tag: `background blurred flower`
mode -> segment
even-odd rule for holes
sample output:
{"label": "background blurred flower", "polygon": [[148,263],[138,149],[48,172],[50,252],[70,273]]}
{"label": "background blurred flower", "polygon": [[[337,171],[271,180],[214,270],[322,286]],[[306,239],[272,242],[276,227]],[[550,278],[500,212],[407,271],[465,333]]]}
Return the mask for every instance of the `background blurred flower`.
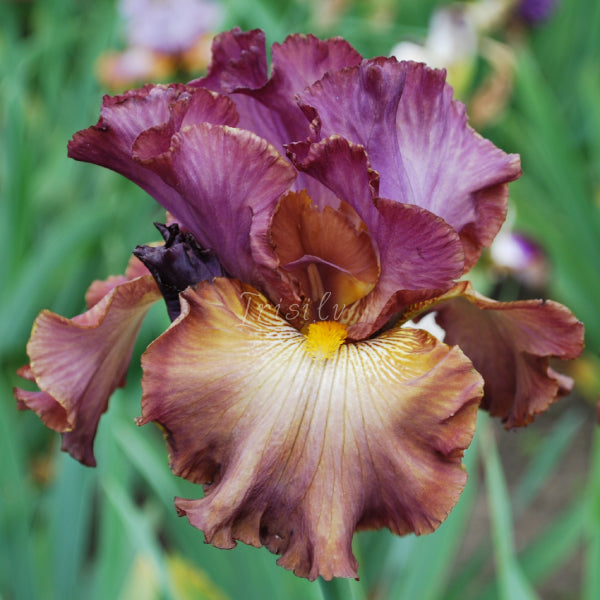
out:
{"label": "background blurred flower", "polygon": [[442,6],[433,12],[429,25],[427,36],[423,44],[406,41],[401,41],[391,50],[390,55],[402,60],[412,60],[425,63],[432,67],[447,69],[449,83],[453,86],[458,97],[463,97],[470,87],[477,60],[478,48],[478,33],[475,22],[466,6],[462,4]]}
{"label": "background blurred flower", "polygon": [[490,255],[494,266],[500,273],[509,274],[524,284],[532,290],[544,290],[548,282],[549,268],[547,257],[539,245],[525,235],[512,231],[501,231],[490,248]]}
{"label": "background blurred flower", "polygon": [[[449,82],[454,88],[457,95],[467,103],[471,120],[478,128],[497,121],[512,94],[515,67],[514,38],[523,37],[514,33],[524,23],[528,25],[539,24],[550,17],[557,4],[552,0],[484,0],[476,2],[454,3],[440,6],[432,13],[425,41],[421,44],[403,40],[393,47],[390,54],[400,59],[420,61],[434,67],[447,69]],[[489,73],[476,81],[476,75],[480,70],[479,61],[484,61]]]}
{"label": "background blurred flower", "polygon": [[535,26],[550,18],[556,9],[558,0],[520,0],[517,4],[517,14],[527,24]]}
{"label": "background blurred flower", "polygon": [[213,32],[218,29],[224,17],[224,8],[215,0],[120,0],[119,11],[124,23],[127,46],[123,52],[109,52],[101,56],[98,63],[98,71],[101,82],[111,89],[122,89],[146,80],[162,80],[179,72],[196,73],[205,69],[210,59],[210,45]]}

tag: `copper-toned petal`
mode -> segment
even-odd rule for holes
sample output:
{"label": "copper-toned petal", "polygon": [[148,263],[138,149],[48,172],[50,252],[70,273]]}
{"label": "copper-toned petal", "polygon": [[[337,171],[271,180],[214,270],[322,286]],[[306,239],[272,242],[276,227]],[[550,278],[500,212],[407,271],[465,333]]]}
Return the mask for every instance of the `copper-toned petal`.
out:
{"label": "copper-toned petal", "polygon": [[378,254],[365,225],[349,204],[337,210],[329,206],[320,209],[312,204],[311,198],[304,192],[289,192],[281,199],[271,224],[271,241],[283,268],[292,271],[299,281],[303,290],[312,303],[313,318],[320,320],[334,319],[328,312],[335,310],[339,319],[346,307],[368,294],[374,288],[380,273]]}
{"label": "copper-toned petal", "polygon": [[[47,393],[39,391],[29,391],[14,387],[13,391],[17,401],[17,406],[19,410],[31,410],[36,413],[47,427],[56,431],[61,432],[69,431],[74,425],[69,422],[66,409]],[[35,378],[28,364],[17,371],[18,375],[26,380],[35,382]]]}
{"label": "copper-toned petal", "polygon": [[449,348],[422,330],[398,328],[372,340],[334,347],[328,358],[316,359],[305,349],[306,338],[280,317],[274,307],[252,288],[230,279],[218,279],[183,292],[182,314],[163,335],[150,346],[143,357],[143,409],[140,424],[155,421],[164,429],[169,448],[171,468],[176,474],[205,486],[205,497],[197,500],[176,499],[178,511],[204,532],[209,544],[231,549],[238,540],[282,554],[277,563],[305,578],[356,577],[357,564],[350,547],[355,529],[386,527],[399,534],[431,532],[442,522],[457,501],[467,477],[460,460],[474,433],[476,411],[482,392],[482,379],[458,348]]}
{"label": "copper-toned petal", "polygon": [[376,197],[378,178],[368,167],[368,157],[363,147],[335,135],[315,143],[298,143],[288,145],[288,154],[296,166],[334,192],[337,202],[344,201],[350,205],[366,225],[380,256],[381,272],[377,285],[371,294],[351,309],[354,314],[347,320],[353,324],[349,335],[355,339],[367,337],[383,325],[391,314],[402,309],[405,304],[437,296],[452,286],[463,271],[464,261],[463,246],[456,231],[440,217],[421,207]]}
{"label": "copper-toned petal", "polygon": [[31,365],[20,370],[19,375],[36,382],[41,392],[31,392],[15,389],[20,408],[28,408],[36,412],[47,426],[63,433],[62,447],[83,464],[94,466],[93,442],[100,417],[106,411],[110,395],[118,387],[123,385],[137,333],[148,308],[162,297],[153,279],[148,275],[118,283],[88,311],[69,320],[49,311],[43,311],[36,319],[27,348]]}
{"label": "copper-toned petal", "polygon": [[573,359],[582,352],[584,327],[565,306],[553,301],[533,300],[510,302],[497,302],[475,292],[467,282],[462,282],[430,308],[436,312],[436,319],[446,332],[445,343],[459,345],[485,379],[485,395],[481,405],[493,415],[500,417],[508,428],[526,425],[553,402],[570,391],[572,386],[570,378],[555,372],[549,365],[549,358]]}

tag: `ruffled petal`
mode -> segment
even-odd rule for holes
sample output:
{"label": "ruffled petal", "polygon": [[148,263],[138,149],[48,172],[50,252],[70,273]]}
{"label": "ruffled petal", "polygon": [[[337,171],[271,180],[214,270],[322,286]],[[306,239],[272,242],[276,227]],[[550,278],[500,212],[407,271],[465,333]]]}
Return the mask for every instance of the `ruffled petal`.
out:
{"label": "ruffled petal", "polygon": [[[38,415],[44,424],[49,428],[62,433],[72,429],[72,425],[69,421],[67,413],[64,407],[57,402],[54,398],[45,392],[37,391],[30,391],[14,388],[14,393],[17,400],[17,406],[19,410],[31,410]],[[17,375],[31,382],[35,382],[35,377],[32,372],[30,366],[26,365],[17,371]]]}
{"label": "ruffled petal", "polygon": [[458,345],[472,361],[475,367],[483,376],[485,383],[485,393],[482,405],[490,414],[501,418],[507,428],[527,425],[553,402],[570,392],[573,384],[571,379],[554,371],[549,365],[549,358],[575,359],[583,349],[583,326],[566,307],[553,301],[533,300],[510,302],[497,302],[475,292],[467,282],[463,282],[432,307],[438,323],[446,332],[445,343]]}
{"label": "ruffled petal", "polygon": [[176,202],[167,204],[165,208],[177,215],[203,248],[214,250],[225,271],[232,276],[254,283],[261,277],[251,253],[252,235],[259,235],[266,239],[268,224],[279,199],[291,186],[296,176],[295,170],[271,145],[251,132],[224,126],[204,123],[183,128],[172,137],[170,151],[144,162],[169,185],[177,189],[180,195]]}
{"label": "ruffled petal", "polygon": [[129,261],[124,275],[110,276],[105,280],[94,280],[86,292],[85,298],[88,309],[104,298],[111,291],[118,285],[139,277],[150,275],[149,271],[139,259],[132,255]]}
{"label": "ruffled petal", "polygon": [[363,147],[349,142],[340,136],[332,136],[317,143],[297,143],[288,146],[288,154],[297,167],[334,192],[335,197],[351,205],[365,224],[380,254],[381,272],[377,285],[371,294],[349,312],[347,316],[353,324],[349,333],[354,340],[367,337],[383,325],[391,314],[414,302],[437,296],[450,288],[463,271],[464,259],[463,248],[457,232],[441,218],[420,207],[375,197],[378,187],[378,178],[368,167],[368,159]]}
{"label": "ruffled petal", "polygon": [[260,28],[244,32],[238,27],[231,30],[217,35],[213,40],[211,49],[212,57],[205,77],[191,81],[189,85],[196,87],[204,87],[224,94],[228,94],[240,88],[257,89],[266,84],[268,75],[265,34]]}
{"label": "ruffled petal", "polygon": [[276,43],[272,45],[272,77],[267,88],[266,93],[271,88],[271,97],[267,100],[265,93],[264,102],[273,107],[277,106],[281,109],[289,107],[292,101],[296,107],[295,94],[301,91],[323,77],[325,73],[342,69],[360,64],[362,57],[347,41],[339,37],[322,40],[311,34],[294,34],[287,37],[282,44]]}
{"label": "ruffled petal", "polygon": [[321,80],[299,95],[304,112],[312,120],[315,133],[322,138],[336,133],[365,147],[371,166],[381,176],[380,195],[405,203],[416,204],[443,218],[460,234],[465,249],[467,269],[475,263],[482,248],[490,244],[505,218],[508,193],[506,183],[520,177],[519,155],[506,154],[476,133],[468,124],[463,103],[452,100],[452,88],[445,83],[445,72],[431,69],[422,64],[379,58],[362,62],[360,66],[326,74]]}
{"label": "ruffled petal", "polygon": [[268,141],[281,152],[285,143],[307,139],[310,134],[309,122],[297,105],[296,94],[319,79],[327,72],[359,64],[363,57],[348,43],[340,38],[321,40],[312,35],[295,34],[287,37],[282,44],[273,44],[272,49],[272,77],[266,81],[267,67],[264,34],[257,30],[245,33],[235,29],[217,37],[213,46],[213,62],[206,77],[193,81],[190,85],[205,87],[218,92],[231,94],[240,116],[239,126],[252,131]]}
{"label": "ruffled petal", "polygon": [[205,497],[197,500],[176,499],[177,510],[205,533],[207,542],[221,548],[232,548],[238,540],[282,554],[277,563],[305,578],[356,577],[357,564],[350,547],[355,529],[387,527],[397,534],[432,532],[454,506],[467,480],[460,458],[472,439],[482,386],[481,379],[458,348],[449,348],[422,330],[396,328],[373,340],[340,346],[331,359],[315,360],[305,351],[306,338],[277,315],[277,310],[252,288],[234,280],[220,279],[183,292],[182,315],[142,356],[144,392],[140,425],[155,420],[164,431],[169,447],[171,468],[176,474],[205,486]]}
{"label": "ruffled petal", "polygon": [[[341,38],[321,40],[311,34],[305,35],[295,34],[287,37],[282,44],[272,44],[272,76],[266,86],[249,94],[270,110],[269,129],[263,129],[257,132],[274,143],[278,149],[287,143],[306,139],[310,134],[310,125],[297,103],[296,94],[320,79],[325,73],[361,63],[362,56],[346,41]],[[272,131],[273,125],[277,125],[277,131]]]}
{"label": "ruffled petal", "polygon": [[88,311],[69,320],[49,311],[43,311],[36,319],[27,348],[30,364],[19,371],[21,376],[36,383],[41,392],[30,392],[16,388],[14,392],[21,409],[27,408],[36,412],[47,426],[62,433],[62,449],[67,451],[76,459],[86,465],[95,466],[93,443],[100,417],[107,409],[109,397],[117,387],[123,386],[134,343],[143,319],[149,307],[162,297],[153,279],[149,274],[132,280],[118,283]]}
{"label": "ruffled petal", "polygon": [[164,206],[173,205],[179,197],[178,192],[141,164],[133,155],[134,142],[141,136],[136,148],[137,157],[142,159],[168,150],[172,133],[191,123],[207,122],[234,126],[239,120],[233,104],[226,96],[219,96],[211,92],[179,84],[166,85],[148,85],[140,89],[130,91],[123,95],[112,97],[104,97],[99,121],[96,125],[76,133],[68,146],[68,153],[71,158],[100,165],[120,173],[140,186]]}

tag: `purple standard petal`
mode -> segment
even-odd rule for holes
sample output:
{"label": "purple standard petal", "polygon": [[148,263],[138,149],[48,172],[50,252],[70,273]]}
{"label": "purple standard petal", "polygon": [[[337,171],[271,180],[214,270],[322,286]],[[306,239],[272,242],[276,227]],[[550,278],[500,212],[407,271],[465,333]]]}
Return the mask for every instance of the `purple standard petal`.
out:
{"label": "purple standard petal", "polygon": [[[130,91],[123,95],[113,97],[105,96],[97,125],[76,133],[68,146],[68,153],[71,158],[104,166],[121,174],[140,186],[164,206],[172,204],[179,194],[158,176],[140,164],[138,160],[169,150],[171,136],[180,128],[193,123],[207,122],[219,124],[236,125],[238,117],[233,104],[228,98],[203,90],[179,84],[165,86],[149,85],[137,90]],[[132,151],[136,142],[136,157]]]}
{"label": "purple standard petal", "polygon": [[468,124],[463,103],[452,100],[452,88],[445,83],[445,72],[428,68],[422,64],[378,58],[363,62],[360,66],[328,74],[299,96],[304,113],[311,119],[315,135],[323,137],[338,134],[365,147],[371,167],[380,174],[380,194],[391,199],[420,206],[443,218],[459,233],[465,249],[467,270],[476,261],[482,248],[490,244],[505,218],[508,191],[506,184],[521,174],[519,156],[505,153],[477,134]]}
{"label": "purple standard petal", "polygon": [[310,134],[309,124],[297,105],[296,94],[315,82],[328,72],[359,64],[362,57],[349,43],[340,38],[321,40],[312,35],[291,34],[282,44],[274,44],[272,48],[272,75],[268,82],[262,77],[266,71],[266,57],[262,32],[241,33],[238,29],[218,36],[213,45],[213,62],[206,77],[193,81],[190,85],[205,87],[219,92],[232,94],[240,116],[240,127],[251,130],[266,139],[281,151],[284,143],[306,139]]}
{"label": "purple standard petal", "polygon": [[265,35],[263,31],[258,29],[246,32],[242,32],[238,26],[230,31],[222,33],[215,37],[212,44],[212,59],[205,77],[194,80],[189,83],[190,86],[207,88],[224,94],[228,94],[240,88],[257,89],[266,84],[268,75]]}
{"label": "purple standard petal", "polygon": [[264,88],[255,91],[250,94],[270,110],[272,122],[272,112],[278,116],[275,122],[279,126],[277,132],[264,131],[260,134],[282,145],[287,142],[305,140],[310,134],[310,127],[297,103],[296,94],[323,77],[325,73],[342,69],[349,66],[358,65],[362,59],[361,55],[347,42],[339,37],[321,41],[313,35],[304,35],[296,34],[287,37],[283,43],[272,45],[272,77]]}
{"label": "purple standard petal", "polygon": [[256,265],[251,253],[251,227],[257,226],[266,235],[267,225],[279,199],[291,186],[296,176],[295,170],[271,145],[251,132],[224,126],[203,123],[185,128],[173,136],[170,150],[143,163],[179,192],[174,202],[166,202],[166,208],[179,217],[203,248],[214,250],[226,272],[245,281],[256,282],[258,274]]}

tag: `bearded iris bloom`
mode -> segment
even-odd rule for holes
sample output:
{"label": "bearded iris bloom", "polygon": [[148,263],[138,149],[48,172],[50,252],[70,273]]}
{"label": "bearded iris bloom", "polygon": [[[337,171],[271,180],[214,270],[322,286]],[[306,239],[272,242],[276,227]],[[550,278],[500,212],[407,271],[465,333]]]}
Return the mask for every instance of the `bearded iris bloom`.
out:
{"label": "bearded iris bloom", "polygon": [[[70,320],[45,311],[36,320],[28,346],[30,364],[19,373],[38,384],[40,391],[14,390],[20,407],[34,410],[48,426],[63,433],[63,448],[85,464],[95,464],[92,440],[111,393],[122,383],[138,329],[149,306],[164,297],[173,323],[143,354],[141,423],[158,422],[165,434],[172,472],[205,487],[202,499],[176,499],[176,508],[217,547],[231,548],[239,541],[280,553],[279,564],[308,579],[357,576],[357,565],[350,546],[355,529],[386,527],[398,534],[432,532],[456,504],[467,478],[460,459],[472,440],[479,406],[502,419],[508,428],[525,425],[571,388],[572,381],[549,367],[549,358],[572,359],[582,350],[583,328],[568,309],[552,301],[497,302],[477,294],[463,278],[495,236],[507,213],[508,183],[521,175],[519,156],[505,153],[470,129],[462,103],[454,101],[444,73],[416,63],[380,58],[365,60],[343,39],[322,40],[297,34],[274,46],[269,78],[263,32],[234,30],[217,37],[207,77],[186,84],[152,85],[104,100],[98,124],[76,134],[69,145],[69,156],[115,170],[141,186],[168,211],[168,224],[159,226],[164,243],[138,247],[125,275],[94,283],[87,295],[89,310]],[[418,319],[431,312],[446,333],[444,343],[418,327]]]}

